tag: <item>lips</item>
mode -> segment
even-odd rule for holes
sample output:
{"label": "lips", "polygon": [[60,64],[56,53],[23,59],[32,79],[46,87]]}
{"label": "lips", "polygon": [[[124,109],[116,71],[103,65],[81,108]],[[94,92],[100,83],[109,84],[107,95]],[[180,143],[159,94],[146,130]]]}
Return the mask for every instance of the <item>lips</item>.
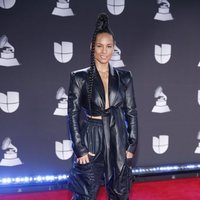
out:
{"label": "lips", "polygon": [[99,56],[103,59],[107,59],[107,56]]}

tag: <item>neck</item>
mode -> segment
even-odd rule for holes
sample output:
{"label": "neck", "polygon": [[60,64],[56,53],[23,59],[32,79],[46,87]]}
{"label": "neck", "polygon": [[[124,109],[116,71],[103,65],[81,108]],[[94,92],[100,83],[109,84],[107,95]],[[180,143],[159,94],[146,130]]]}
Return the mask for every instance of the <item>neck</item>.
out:
{"label": "neck", "polygon": [[107,64],[100,64],[100,65],[96,63],[96,67],[98,71],[103,72],[107,72],[109,70],[109,66],[107,62]]}

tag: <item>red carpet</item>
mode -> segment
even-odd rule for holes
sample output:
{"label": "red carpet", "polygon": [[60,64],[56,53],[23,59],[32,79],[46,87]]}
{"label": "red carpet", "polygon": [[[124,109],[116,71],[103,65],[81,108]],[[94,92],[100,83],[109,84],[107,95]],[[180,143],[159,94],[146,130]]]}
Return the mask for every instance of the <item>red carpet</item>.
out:
{"label": "red carpet", "polygon": [[[137,183],[133,184],[132,190],[131,191],[130,200],[196,200],[200,199],[200,178],[189,178],[185,179],[169,180],[161,181],[147,182]],[[65,191],[63,190],[61,191],[38,192],[32,193],[12,194],[10,195],[0,195],[0,200],[56,200],[66,200],[70,199],[71,195],[70,191]],[[105,188],[102,187],[99,192],[99,194],[97,200],[107,200],[106,195]]]}

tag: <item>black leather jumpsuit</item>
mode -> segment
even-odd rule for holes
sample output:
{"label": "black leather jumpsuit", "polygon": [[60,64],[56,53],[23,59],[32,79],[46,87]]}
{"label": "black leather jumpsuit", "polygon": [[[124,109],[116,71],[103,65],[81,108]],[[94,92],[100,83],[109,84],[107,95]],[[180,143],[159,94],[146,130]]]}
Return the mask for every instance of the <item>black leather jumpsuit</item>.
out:
{"label": "black leather jumpsuit", "polygon": [[[130,188],[131,180],[131,169],[129,165],[129,159],[126,158],[126,151],[133,153],[135,153],[137,142],[137,114],[134,93],[132,75],[130,71],[114,68],[109,65],[109,81],[108,85],[109,101],[110,108],[105,109],[105,93],[102,81],[98,72],[95,67],[95,74],[91,105],[91,114],[89,108],[87,95],[88,79],[88,73],[89,67],[79,70],[71,72],[70,77],[70,84],[68,94],[68,110],[70,134],[73,142],[73,147],[76,157],[80,157],[90,152],[96,155],[94,156],[89,156],[90,162],[86,164],[81,164],[74,162],[73,167],[70,173],[68,184],[68,189],[72,190],[75,194],[73,199],[90,200],[95,200],[97,191],[100,184],[101,177],[104,176],[105,184],[108,194],[110,200],[127,200]],[[79,118],[81,110],[85,113],[92,116],[102,116],[102,119],[94,119],[86,118],[82,124],[80,124]]]}

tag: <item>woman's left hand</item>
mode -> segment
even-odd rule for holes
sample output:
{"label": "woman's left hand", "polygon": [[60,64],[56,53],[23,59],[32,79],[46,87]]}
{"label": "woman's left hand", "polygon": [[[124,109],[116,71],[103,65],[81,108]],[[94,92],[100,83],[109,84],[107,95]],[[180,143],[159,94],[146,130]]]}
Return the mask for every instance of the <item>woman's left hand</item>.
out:
{"label": "woman's left hand", "polygon": [[126,158],[129,159],[133,158],[134,156],[134,154],[130,152],[126,151]]}

